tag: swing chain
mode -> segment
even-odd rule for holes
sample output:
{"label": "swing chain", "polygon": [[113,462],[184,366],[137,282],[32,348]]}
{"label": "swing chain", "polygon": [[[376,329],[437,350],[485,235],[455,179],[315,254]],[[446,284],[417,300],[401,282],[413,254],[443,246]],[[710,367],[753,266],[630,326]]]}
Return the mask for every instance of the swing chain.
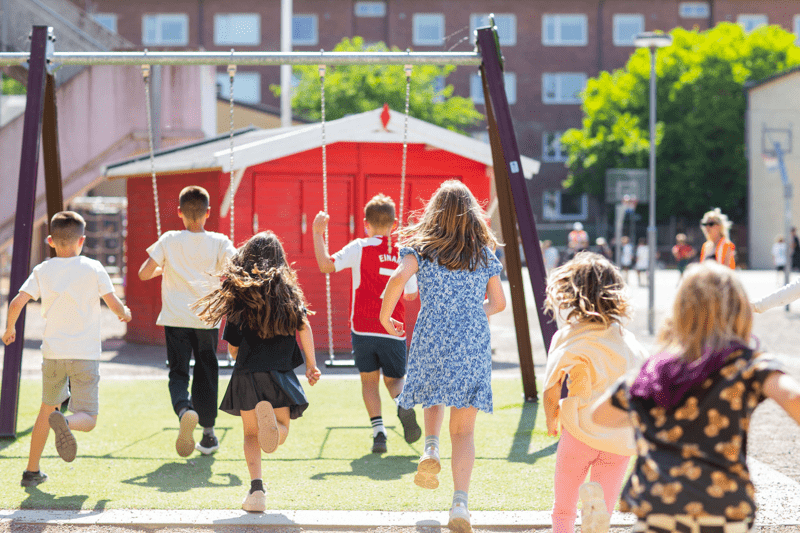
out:
{"label": "swing chain", "polygon": [[412,69],[412,65],[408,64],[403,67],[406,75],[406,88],[405,111],[403,145],[401,175],[401,181],[399,205],[399,216],[398,229],[403,226],[404,204],[404,197],[406,177],[407,161],[407,149],[409,109],[410,97],[410,88]]}
{"label": "swing chain", "polygon": [[[230,80],[229,103],[230,101],[230,126],[229,130],[230,146],[230,204],[229,208],[230,216],[230,238],[231,242],[235,242],[234,237],[234,198],[235,194],[234,173],[234,80],[237,68],[235,64],[229,64],[227,68]],[[233,61],[234,51],[232,47],[231,52],[231,58]]]}
{"label": "swing chain", "polygon": [[[148,127],[148,136],[150,163],[152,187],[154,202],[157,236],[161,237],[161,226],[159,206],[158,191],[156,179],[156,174],[154,160],[154,146],[151,103],[150,87],[151,81],[151,67],[148,63],[141,66],[143,78],[145,86],[146,106],[146,112]],[[146,56],[149,50],[145,49],[143,54]]]}
{"label": "swing chain", "polygon": [[[322,154],[323,196],[323,211],[328,214],[327,168],[326,136],[325,129],[325,114],[326,110],[325,99],[325,83],[326,65],[319,65],[318,69],[320,78],[321,104],[321,130],[322,142],[321,146]],[[332,305],[331,300],[331,292],[330,273],[325,273],[327,314],[328,344],[329,359],[332,363],[335,359],[333,347]],[[326,245],[329,244],[329,229],[326,225],[324,238]]]}

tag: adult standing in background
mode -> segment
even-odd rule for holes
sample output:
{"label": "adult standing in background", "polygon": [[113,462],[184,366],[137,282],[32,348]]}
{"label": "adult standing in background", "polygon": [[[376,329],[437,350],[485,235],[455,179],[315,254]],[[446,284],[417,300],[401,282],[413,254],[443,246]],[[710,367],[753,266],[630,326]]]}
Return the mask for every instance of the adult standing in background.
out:
{"label": "adult standing in background", "polygon": [[694,249],[687,241],[687,236],[683,233],[678,233],[676,236],[676,244],[673,246],[672,251],[673,256],[676,260],[680,276],[682,277],[684,270],[696,253]]}
{"label": "adult standing in background", "polygon": [[791,269],[800,270],[800,241],[798,238],[795,227],[791,227],[791,238],[788,244],[791,246],[792,258]]}
{"label": "adult standing in background", "polygon": [[732,269],[735,269],[735,246],[729,239],[729,231],[731,224],[727,216],[722,213],[718,207],[705,213],[701,222],[701,228],[707,240],[701,248],[700,261],[710,260],[714,260]]}
{"label": "adult standing in background", "polygon": [[556,268],[559,264],[560,255],[557,249],[552,244],[552,240],[544,240],[541,244],[545,270],[548,275],[552,269]]}
{"label": "adult standing in background", "polygon": [[568,235],[568,260],[575,256],[578,252],[589,249],[589,240],[588,233],[584,230],[581,222],[574,222],[572,231]]}

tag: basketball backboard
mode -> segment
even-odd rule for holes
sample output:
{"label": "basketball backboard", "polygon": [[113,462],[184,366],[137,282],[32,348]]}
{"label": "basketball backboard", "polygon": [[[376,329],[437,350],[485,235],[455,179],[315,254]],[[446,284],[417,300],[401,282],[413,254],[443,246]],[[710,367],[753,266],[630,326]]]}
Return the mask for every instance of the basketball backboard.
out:
{"label": "basketball backboard", "polygon": [[646,169],[634,169],[617,168],[606,170],[606,203],[612,204],[621,203],[626,195],[636,197],[640,203],[647,203],[649,196],[649,171]]}
{"label": "basketball backboard", "polygon": [[787,128],[767,128],[764,124],[762,127],[762,154],[768,156],[776,156],[775,143],[779,144],[784,155],[792,152],[792,131],[791,126]]}

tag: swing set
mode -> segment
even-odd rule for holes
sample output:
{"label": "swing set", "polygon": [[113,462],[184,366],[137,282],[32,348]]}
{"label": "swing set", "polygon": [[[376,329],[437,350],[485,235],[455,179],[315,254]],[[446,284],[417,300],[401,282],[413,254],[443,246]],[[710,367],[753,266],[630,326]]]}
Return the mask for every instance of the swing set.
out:
{"label": "swing set", "polygon": [[[157,233],[161,235],[150,91],[153,65],[227,65],[230,82],[230,199],[230,239],[234,240],[234,196],[237,178],[234,165],[233,90],[237,65],[319,65],[321,100],[323,206],[328,212],[327,155],[325,133],[325,65],[380,64],[405,65],[406,92],[399,214],[402,225],[407,161],[407,141],[411,74],[414,64],[478,66],[481,74],[502,229],[506,242],[516,243],[518,230],[528,262],[529,274],[538,312],[541,332],[546,350],[556,329],[555,323],[542,311],[545,295],[545,274],[537,231],[526,187],[503,80],[503,64],[494,19],[490,17],[490,26],[476,30],[476,49],[472,52],[238,52],[62,52],[55,52],[52,27],[33,26],[30,52],[0,52],[0,66],[28,65],[27,93],[14,230],[14,249],[9,289],[11,296],[17,292],[27,277],[31,253],[40,142],[44,158],[48,219],[64,208],[58,149],[54,69],[61,65],[141,65],[147,104],[149,154]],[[536,401],[537,394],[519,251],[515,245],[505,247],[524,394],[526,401]],[[5,347],[0,404],[0,437],[15,437],[25,318],[24,309],[16,324],[17,342]],[[334,359],[333,348],[330,277],[326,273],[326,295],[328,326],[329,366],[350,364]]]}

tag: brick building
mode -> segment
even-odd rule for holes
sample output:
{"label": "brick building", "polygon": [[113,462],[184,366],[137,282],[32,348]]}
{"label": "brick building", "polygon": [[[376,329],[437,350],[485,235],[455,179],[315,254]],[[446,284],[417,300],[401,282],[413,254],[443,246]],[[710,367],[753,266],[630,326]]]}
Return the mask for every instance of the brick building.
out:
{"label": "brick building", "polygon": [[[505,62],[507,89],[521,153],[542,161],[541,173],[529,184],[531,200],[541,235],[562,242],[572,221],[583,221],[595,236],[606,227],[599,220],[602,209],[595,199],[565,194],[560,186],[566,176],[565,157],[558,140],[562,131],[582,124],[579,94],[589,77],[624,66],[633,49],[633,36],[641,31],[668,30],[677,27],[706,29],[722,21],[738,22],[751,29],[763,24],[777,24],[800,35],[800,0],[773,2],[761,0],[719,0],[697,1],[663,0],[411,0],[294,0],[293,46],[295,50],[331,50],[343,37],[362,36],[368,42],[382,41],[391,46],[418,51],[469,50],[472,46],[471,30],[485,23],[489,10],[496,15]],[[172,0],[168,3],[155,0],[74,0],[98,20],[132,42],[152,49],[280,50],[280,0]],[[277,105],[268,86],[279,83],[279,67],[239,68],[235,89],[238,101]],[[475,69],[460,67],[448,79],[459,95],[471,95],[483,112],[480,84]],[[227,92],[224,67],[218,73]],[[486,133],[478,129],[474,135],[485,139]]]}

